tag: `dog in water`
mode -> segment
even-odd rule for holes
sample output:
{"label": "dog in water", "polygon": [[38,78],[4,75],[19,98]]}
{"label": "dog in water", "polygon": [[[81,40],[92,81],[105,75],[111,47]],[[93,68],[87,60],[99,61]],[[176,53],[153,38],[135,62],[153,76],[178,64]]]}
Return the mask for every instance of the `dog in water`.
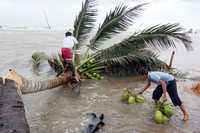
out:
{"label": "dog in water", "polygon": [[89,113],[91,114],[87,114],[91,116],[88,123],[82,131],[81,133],[94,133],[99,130],[99,129],[105,125],[104,121],[103,123],[104,115],[105,114],[100,114],[102,115],[98,116],[94,113]]}

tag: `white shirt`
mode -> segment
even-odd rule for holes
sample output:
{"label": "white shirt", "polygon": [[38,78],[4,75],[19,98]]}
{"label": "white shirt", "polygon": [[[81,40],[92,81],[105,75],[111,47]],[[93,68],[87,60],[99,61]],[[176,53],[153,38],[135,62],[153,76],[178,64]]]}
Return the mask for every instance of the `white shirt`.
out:
{"label": "white shirt", "polygon": [[63,43],[63,48],[68,48],[72,49],[74,45],[78,43],[77,39],[75,37],[71,36],[68,36],[64,38]]}

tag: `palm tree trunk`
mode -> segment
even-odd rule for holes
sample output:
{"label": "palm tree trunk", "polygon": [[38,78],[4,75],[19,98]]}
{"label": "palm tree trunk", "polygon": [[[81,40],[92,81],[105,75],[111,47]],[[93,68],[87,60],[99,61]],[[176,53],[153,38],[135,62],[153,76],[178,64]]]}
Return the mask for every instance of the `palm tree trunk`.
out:
{"label": "palm tree trunk", "polygon": [[[30,133],[29,125],[28,124],[25,115],[25,111],[23,102],[21,97],[20,94],[32,93],[42,91],[53,88],[66,83],[70,81],[71,79],[71,72],[66,73],[60,76],[53,79],[46,80],[40,81],[28,80],[22,76],[17,73],[17,72],[13,70],[9,70],[9,72],[5,77],[1,78],[0,79],[0,132],[3,133],[8,133],[6,132],[12,133],[16,132],[25,133]],[[20,89],[20,93],[18,92]]]}
{"label": "palm tree trunk", "polygon": [[33,80],[29,80],[23,77],[21,77],[22,79],[22,84],[20,88],[22,93],[22,94],[33,93],[46,90],[54,88],[59,86],[65,84],[71,80],[71,75],[72,74],[68,73],[67,74],[57,77],[53,79],[45,80],[41,81]]}

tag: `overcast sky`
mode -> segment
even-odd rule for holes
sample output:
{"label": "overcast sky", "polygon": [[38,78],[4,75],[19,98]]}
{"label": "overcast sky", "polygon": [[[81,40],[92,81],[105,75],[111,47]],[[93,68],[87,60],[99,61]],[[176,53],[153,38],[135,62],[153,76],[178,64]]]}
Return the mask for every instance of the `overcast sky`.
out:
{"label": "overcast sky", "polygon": [[[34,26],[41,27],[46,26],[46,24],[43,12],[44,11],[46,12],[49,20],[50,25],[54,28],[63,28],[72,26],[73,22],[81,7],[82,0],[0,0],[0,25],[27,27],[36,27]],[[186,28],[196,28],[200,29],[200,19],[199,15],[200,9],[200,0],[145,0],[150,3],[145,9],[145,10],[141,16],[137,21],[137,25],[143,26],[161,23],[178,22]],[[107,12],[116,5],[120,3],[120,2],[128,5],[129,6],[133,6],[138,4],[144,2],[144,0],[98,0],[98,7],[99,13],[98,20],[102,20]]]}

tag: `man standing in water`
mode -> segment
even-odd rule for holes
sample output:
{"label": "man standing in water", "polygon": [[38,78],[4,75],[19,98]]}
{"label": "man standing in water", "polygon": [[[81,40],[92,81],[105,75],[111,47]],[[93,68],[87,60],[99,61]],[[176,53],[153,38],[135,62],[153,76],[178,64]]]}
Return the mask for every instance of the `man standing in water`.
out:
{"label": "man standing in water", "polygon": [[80,78],[73,65],[73,47],[76,46],[74,45],[78,43],[77,39],[73,36],[71,30],[69,30],[69,31],[65,33],[65,37],[63,41],[63,46],[61,50],[62,56],[65,62],[65,68],[68,65],[70,65],[71,69],[73,69],[73,77],[74,75],[77,82],[81,79]]}
{"label": "man standing in water", "polygon": [[63,41],[63,46],[61,50],[62,55],[63,59],[67,61],[68,63],[72,63],[73,55],[73,50],[72,50],[74,46],[74,45],[78,43],[77,39],[73,36],[72,37],[72,33],[69,29],[69,31],[65,33],[65,37]]}
{"label": "man standing in water", "polygon": [[148,79],[148,83],[141,92],[138,93],[141,94],[150,87],[151,83],[152,82],[156,84],[157,84],[157,86],[153,92],[153,96],[152,97],[155,101],[155,102],[159,101],[159,100],[163,93],[163,102],[167,101],[167,91],[170,97],[172,102],[173,102],[174,106],[179,106],[184,115],[183,120],[186,121],[189,119],[189,115],[184,106],[178,95],[177,89],[176,80],[173,76],[167,73],[157,71],[153,71],[149,72],[145,69],[141,69],[139,72],[140,74],[144,76],[145,80]]}

